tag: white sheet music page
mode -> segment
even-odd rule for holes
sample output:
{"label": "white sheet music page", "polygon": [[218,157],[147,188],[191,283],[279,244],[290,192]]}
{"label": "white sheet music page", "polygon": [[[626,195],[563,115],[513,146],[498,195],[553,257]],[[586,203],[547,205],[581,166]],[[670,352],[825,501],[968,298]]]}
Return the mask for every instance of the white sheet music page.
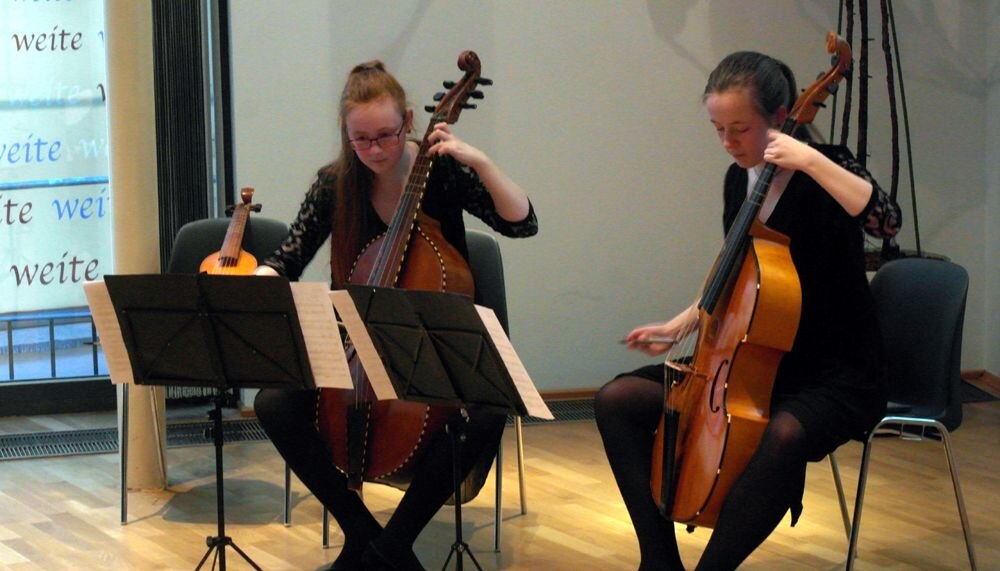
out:
{"label": "white sheet music page", "polygon": [[112,384],[134,383],[133,373],[124,343],[117,316],[110,298],[106,285],[102,280],[83,283],[84,290],[108,368]]}
{"label": "white sheet music page", "polygon": [[540,395],[508,338],[493,310],[476,304],[477,311],[501,357],[530,416],[547,420],[553,420],[554,416]]}
{"label": "white sheet music page", "polygon": [[388,374],[363,321],[349,293],[345,290],[335,290],[329,292],[329,297],[342,321],[355,348],[362,365],[368,377],[374,393],[378,400],[396,399],[397,395]]}
{"label": "white sheet music page", "polygon": [[320,282],[297,282],[290,284],[298,318],[305,342],[314,379],[317,388],[353,389],[353,385],[336,321],[336,317],[328,295],[329,290],[327,284]]}

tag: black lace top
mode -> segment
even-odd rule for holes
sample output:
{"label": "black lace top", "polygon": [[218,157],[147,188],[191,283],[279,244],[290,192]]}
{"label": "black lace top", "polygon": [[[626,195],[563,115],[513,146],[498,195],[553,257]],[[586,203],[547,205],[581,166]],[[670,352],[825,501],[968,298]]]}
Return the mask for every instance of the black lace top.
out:
{"label": "black lace top", "polygon": [[[528,237],[537,233],[537,221],[533,207],[529,207],[529,213],[523,221],[509,222],[497,213],[492,198],[474,170],[446,156],[435,159],[422,204],[423,212],[439,221],[443,235],[467,259],[468,253],[466,246],[463,210],[479,218],[496,231],[508,237]],[[332,227],[332,216],[334,205],[334,181],[325,168],[320,170],[304,199],[287,237],[281,245],[264,263],[290,279],[297,279],[328,237],[337,230]],[[365,202],[365,222],[361,226],[368,229],[361,237],[362,245],[387,229],[369,202]]]}

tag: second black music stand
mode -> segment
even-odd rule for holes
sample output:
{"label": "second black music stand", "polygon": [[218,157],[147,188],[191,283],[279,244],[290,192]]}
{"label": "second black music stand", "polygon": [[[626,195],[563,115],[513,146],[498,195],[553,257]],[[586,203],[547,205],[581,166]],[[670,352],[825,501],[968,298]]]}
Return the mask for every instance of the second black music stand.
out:
{"label": "second black music stand", "polygon": [[200,569],[214,551],[220,570],[226,570],[225,547],[230,546],[255,569],[261,570],[225,533],[222,457],[223,437],[222,417],[223,391],[232,388],[271,388],[305,389],[316,388],[289,283],[283,278],[209,275],[107,275],[104,279],[120,327],[135,384],[216,388],[215,406],[209,415],[213,422],[212,430],[215,449],[218,534],[207,538],[208,549],[196,569]]}
{"label": "second black music stand", "polygon": [[500,354],[470,297],[456,294],[364,286],[347,286],[348,291],[384,366],[398,398],[432,404],[457,406],[463,414],[453,418],[446,426],[453,449],[453,472],[455,523],[455,540],[444,566],[456,555],[456,570],[463,571],[463,554],[468,554],[477,569],[481,568],[462,536],[460,447],[466,438],[464,408],[473,406],[504,413],[524,415],[527,409]]}

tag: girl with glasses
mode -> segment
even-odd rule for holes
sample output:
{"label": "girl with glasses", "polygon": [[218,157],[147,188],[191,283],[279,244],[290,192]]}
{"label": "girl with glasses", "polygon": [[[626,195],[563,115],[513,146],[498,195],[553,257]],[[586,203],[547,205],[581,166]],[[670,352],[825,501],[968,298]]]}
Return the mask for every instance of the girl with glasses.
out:
{"label": "girl with glasses", "polygon": [[[407,104],[403,88],[378,60],[357,66],[350,72],[340,100],[340,149],[338,158],[318,171],[283,244],[256,272],[261,275],[282,275],[296,280],[327,238],[331,240],[331,283],[334,288],[345,286],[354,261],[367,243],[385,230],[396,209],[418,153],[418,143],[405,137],[413,127],[413,111]],[[299,478],[331,513],[345,534],[344,547],[328,569],[423,569],[412,548],[417,536],[452,493],[451,444],[443,431],[435,435],[417,464],[412,479],[397,509],[384,526],[372,516],[357,493],[348,489],[346,476],[337,468],[324,439],[317,430],[317,391],[262,390],[255,399],[255,411],[268,436]],[[440,223],[442,236],[467,259],[463,211],[472,214],[506,237],[528,237],[538,232],[535,214],[526,193],[483,152],[459,139],[446,123],[438,123],[429,135],[429,156],[435,157],[420,210]],[[492,462],[507,416],[468,408],[467,440],[462,447],[462,467],[466,474],[473,466]]]}
{"label": "girl with glasses", "polygon": [[[793,526],[799,514],[807,461],[818,461],[847,440],[862,435],[882,417],[886,403],[879,332],[866,277],[862,231],[876,237],[894,236],[900,225],[899,209],[843,147],[810,145],[779,131],[797,97],[794,80],[788,66],[768,56],[752,52],[739,52],[726,57],[710,75],[702,99],[723,149],[734,158],[723,180],[723,226],[727,232],[767,161],[779,167],[759,211],[759,220],[790,238],[790,256],[802,288],[801,317],[792,349],[784,355],[775,375],[769,418],[761,442],[726,497],[697,569],[734,569],[762,543],[791,508]],[[664,365],[654,365],[618,376],[599,391],[595,404],[597,422],[612,470],[638,537],[641,570],[682,570],[674,523],[662,517],[650,491],[651,450],[664,403]],[[654,356],[667,352],[675,341],[698,328],[698,302],[668,321],[637,327],[624,338],[630,348]]]}

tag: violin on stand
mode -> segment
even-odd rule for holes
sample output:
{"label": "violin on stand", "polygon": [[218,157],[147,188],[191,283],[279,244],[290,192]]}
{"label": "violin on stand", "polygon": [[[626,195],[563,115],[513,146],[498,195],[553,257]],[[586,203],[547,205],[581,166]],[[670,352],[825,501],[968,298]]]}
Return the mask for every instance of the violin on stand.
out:
{"label": "violin on stand", "polygon": [[227,212],[232,212],[232,218],[227,230],[221,249],[205,258],[199,266],[200,272],[221,275],[252,275],[258,263],[253,255],[242,249],[244,235],[250,212],[260,212],[261,204],[251,204],[253,195],[255,189],[248,187],[243,187],[240,193],[242,203],[228,207]]}

